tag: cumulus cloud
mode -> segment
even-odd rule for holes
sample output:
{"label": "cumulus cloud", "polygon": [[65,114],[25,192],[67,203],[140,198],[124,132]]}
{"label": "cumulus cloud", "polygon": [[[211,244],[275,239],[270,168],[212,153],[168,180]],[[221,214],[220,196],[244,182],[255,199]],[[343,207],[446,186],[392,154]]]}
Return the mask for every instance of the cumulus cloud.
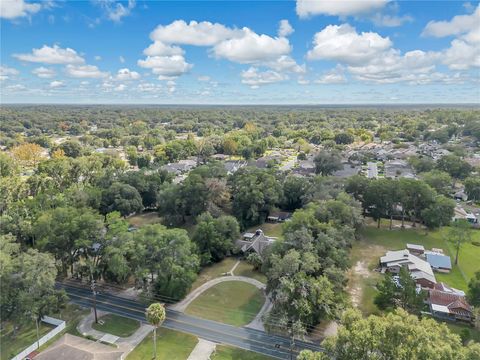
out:
{"label": "cumulus cloud", "polygon": [[56,74],[56,72],[52,69],[41,66],[32,70],[32,73],[40,78],[51,78],[55,76]]}
{"label": "cumulus cloud", "polygon": [[322,84],[339,84],[347,82],[344,70],[341,66],[337,66],[337,67],[324,73],[320,78],[315,81],[315,83]]}
{"label": "cumulus cloud", "polygon": [[412,17],[408,15],[400,16],[392,15],[377,13],[372,19],[375,25],[379,26],[388,27],[397,27],[402,25],[405,23],[414,21]]}
{"label": "cumulus cloud", "polygon": [[76,78],[103,78],[109,75],[105,72],[100,71],[98,67],[93,65],[67,65],[65,69],[66,73],[70,76]]}
{"label": "cumulus cloud", "polygon": [[176,46],[167,45],[159,41],[156,41],[153,43],[148,47],[144,50],[144,54],[148,56],[163,56],[182,55],[184,54],[184,50],[180,47]]}
{"label": "cumulus cloud", "polygon": [[179,55],[174,55],[172,56],[149,56],[144,60],[139,60],[138,65],[144,68],[152,69],[152,73],[162,76],[164,80],[166,77],[176,77],[181,75],[189,71],[193,66],[193,65],[186,62],[183,56]]}
{"label": "cumulus cloud", "polygon": [[287,38],[273,38],[267,35],[259,35],[247,28],[244,28],[242,37],[225,40],[217,44],[213,50],[214,54],[218,57],[227,59],[235,62],[248,64],[274,60],[283,55],[289,54],[292,49]]}
{"label": "cumulus cloud", "polygon": [[212,46],[223,40],[241,35],[241,31],[236,29],[232,29],[218,23],[213,23],[206,21],[201,22],[193,21],[187,23],[183,20],[177,20],[168,25],[160,25],[150,34],[150,38],[154,41],[166,44],[179,44],[201,46]]}
{"label": "cumulus cloud", "polygon": [[306,73],[306,68],[305,64],[303,65],[298,65],[293,58],[287,55],[283,55],[274,60],[265,62],[264,65],[278,72],[290,72],[300,74]]}
{"label": "cumulus cloud", "polygon": [[137,85],[137,90],[141,92],[158,92],[162,90],[162,86],[158,84],[150,83],[141,83]]}
{"label": "cumulus cloud", "polygon": [[50,81],[49,87],[52,88],[57,88],[62,87],[64,86],[64,82],[63,81],[55,80],[51,82]]}
{"label": "cumulus cloud", "polygon": [[315,60],[322,59],[338,61],[352,65],[365,63],[377,57],[392,46],[392,43],[388,37],[383,37],[376,33],[372,32],[367,32],[357,33],[355,29],[347,23],[340,25],[329,25],[321,31],[315,34],[313,42],[313,48],[307,54],[308,60]]}
{"label": "cumulus cloud", "polygon": [[475,30],[480,32],[480,4],[473,13],[468,15],[459,15],[455,16],[449,21],[431,21],[427,24],[422,33],[423,36],[442,37],[453,35],[457,35],[466,33]]}
{"label": "cumulus cloud", "polygon": [[136,80],[140,78],[140,74],[138,72],[129,70],[128,68],[124,68],[119,70],[118,70],[117,74],[115,77],[116,80],[123,81],[132,80]]}
{"label": "cumulus cloud", "polygon": [[126,86],[125,84],[120,84],[114,88],[114,91],[119,92],[125,91],[127,87]]}
{"label": "cumulus cloud", "polygon": [[15,76],[19,74],[19,71],[14,68],[8,67],[9,66],[0,65],[0,79],[1,81],[8,80],[10,77]]}
{"label": "cumulus cloud", "polygon": [[271,70],[268,70],[263,72],[259,71],[259,69],[254,67],[250,67],[249,69],[242,71],[241,78],[242,76],[242,83],[248,85],[252,88],[255,89],[263,85],[270,84],[282,81],[289,79],[285,75]]}
{"label": "cumulus cloud", "polygon": [[32,54],[13,54],[13,58],[14,57],[22,61],[51,64],[79,64],[84,63],[84,59],[78,55],[76,51],[70,48],[60,48],[57,44],[52,47],[45,45],[43,47],[36,49],[37,48],[32,49]]}
{"label": "cumulus cloud", "polygon": [[0,0],[0,17],[11,20],[17,18],[30,16],[40,11],[42,7],[40,3],[28,3],[23,0]]}
{"label": "cumulus cloud", "polygon": [[353,0],[343,1],[337,0],[333,1],[315,0],[297,0],[296,5],[296,12],[302,18],[315,15],[342,16],[359,15],[365,14],[382,8],[387,4],[389,0]]}
{"label": "cumulus cloud", "polygon": [[136,4],[136,0],[128,0],[128,4],[126,6],[119,2],[112,0],[97,0],[97,2],[104,10],[108,19],[114,22],[121,22],[122,18],[127,16],[131,14],[131,11],[135,8]]}
{"label": "cumulus cloud", "polygon": [[285,20],[281,20],[279,25],[278,34],[279,37],[286,37],[293,33],[294,31],[293,27],[292,27],[288,21],[288,20],[283,19]]}

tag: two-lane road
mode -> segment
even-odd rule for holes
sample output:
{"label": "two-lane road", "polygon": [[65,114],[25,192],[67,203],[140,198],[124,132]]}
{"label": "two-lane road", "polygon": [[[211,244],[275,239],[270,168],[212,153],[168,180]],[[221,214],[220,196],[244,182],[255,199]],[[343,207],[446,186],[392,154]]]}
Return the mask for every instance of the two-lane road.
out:
{"label": "two-lane road", "polygon": [[[166,312],[167,317],[162,326],[169,329],[176,330],[192,334],[207,340],[249,350],[280,359],[290,359],[290,339],[284,337],[268,334],[262,331],[242,327],[240,328],[224,324],[187,315],[183,313],[171,310],[167,308]],[[106,311],[141,321],[146,323],[145,312],[145,305],[137,301],[105,293],[101,293],[97,295],[97,309]],[[80,286],[58,283],[58,286],[64,288],[69,296],[72,302],[85,307],[92,307],[92,293],[89,289]],[[295,341],[295,349],[293,352],[293,358],[297,358],[298,352],[304,349],[309,349],[315,351],[322,351],[321,347],[315,344],[301,341]]]}

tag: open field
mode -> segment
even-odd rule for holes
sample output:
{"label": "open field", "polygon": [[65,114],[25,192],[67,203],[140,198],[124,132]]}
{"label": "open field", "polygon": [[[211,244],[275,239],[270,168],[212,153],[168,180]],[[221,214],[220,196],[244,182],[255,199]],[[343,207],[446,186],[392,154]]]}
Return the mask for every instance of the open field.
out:
{"label": "open field", "polygon": [[265,355],[264,355],[249,351],[222,345],[218,345],[215,352],[210,359],[214,360],[269,360],[274,359]]}
{"label": "open field", "polygon": [[[99,318],[99,323],[93,323],[92,326],[95,330],[101,331],[110,334],[121,337],[128,337],[132,335],[135,331],[139,329],[140,325],[138,321],[120,316],[113,314],[108,314]],[[103,322],[103,324],[100,323]]]}
{"label": "open field", "polygon": [[220,283],[208,289],[192,302],[186,309],[187,314],[236,326],[242,326],[247,324],[252,321],[263,305],[265,301],[265,297],[260,290],[251,284],[237,281]]}
{"label": "open field", "polygon": [[153,211],[154,212],[146,212],[139,214],[134,215],[129,217],[126,219],[128,223],[132,226],[139,228],[146,225],[161,223],[162,219],[163,218],[159,217],[157,212]]}
{"label": "open field", "polygon": [[[186,360],[198,341],[196,337],[192,335],[184,333],[163,328],[159,328],[157,331],[157,360]],[[126,360],[145,360],[153,358],[153,331],[127,356]]]}
{"label": "open field", "polygon": [[258,229],[261,229],[266,236],[275,237],[281,239],[283,239],[283,230],[282,223],[267,223],[267,222],[260,225],[258,225],[254,226],[245,231],[247,232],[254,232]]}
{"label": "open field", "polygon": [[195,289],[208,281],[221,276],[231,270],[237,261],[237,259],[233,257],[228,257],[219,262],[206,267],[201,270],[196,280],[193,284],[191,290]]}

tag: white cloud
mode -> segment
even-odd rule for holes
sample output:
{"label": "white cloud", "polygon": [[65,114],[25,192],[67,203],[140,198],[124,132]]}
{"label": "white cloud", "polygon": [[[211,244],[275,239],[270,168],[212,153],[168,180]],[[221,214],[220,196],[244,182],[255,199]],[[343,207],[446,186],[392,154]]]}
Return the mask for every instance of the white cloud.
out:
{"label": "white cloud", "polygon": [[188,24],[182,20],[177,20],[168,25],[160,25],[150,34],[150,38],[154,41],[166,44],[179,44],[201,46],[212,46],[225,39],[226,39],[242,35],[240,30],[231,29],[221,24],[204,21],[202,22],[192,21]]}
{"label": "white cloud", "polygon": [[119,59],[120,63],[123,63],[121,64],[125,63],[125,60],[123,56],[119,56]]}
{"label": "white cloud", "polygon": [[112,21],[117,22],[121,22],[122,18],[127,16],[131,14],[131,11],[135,8],[136,2],[135,0],[128,0],[128,4],[125,6],[120,2],[112,0],[98,0],[97,2],[105,11],[108,18]]}
{"label": "white cloud", "polygon": [[184,53],[183,49],[177,46],[175,46],[167,45],[159,41],[156,41],[153,43],[148,47],[144,50],[144,54],[148,56],[166,56],[179,55],[183,55]]}
{"label": "white cloud", "polygon": [[119,92],[125,91],[127,87],[126,86],[125,84],[120,84],[114,88],[114,91]]}
{"label": "white cloud", "polygon": [[150,68],[154,74],[167,77],[176,77],[181,75],[189,71],[193,66],[193,65],[186,62],[183,56],[179,55],[174,55],[172,56],[149,56],[144,60],[139,60],[138,65],[145,68]]}
{"label": "white cloud", "polygon": [[255,89],[261,86],[278,82],[283,81],[289,78],[283,74],[270,70],[261,72],[257,69],[259,68],[251,67],[247,70],[243,70],[241,75],[242,79],[242,83],[248,85],[253,89]]}
{"label": "white cloud", "polygon": [[208,76],[204,75],[200,76],[197,77],[197,78],[199,81],[206,82],[211,80],[212,79]]}
{"label": "white cloud", "polygon": [[286,37],[293,33],[294,31],[293,27],[292,27],[288,21],[288,20],[283,19],[285,20],[281,20],[279,25],[278,34],[279,37]]}
{"label": "white cloud", "polygon": [[63,81],[53,80],[55,81],[50,82],[49,87],[52,88],[57,88],[62,87],[64,86],[64,82]]}
{"label": "white cloud", "polygon": [[442,52],[442,62],[450,68],[454,70],[466,70],[472,67],[480,67],[480,42],[475,42],[471,43],[460,39],[456,39],[451,42],[451,46],[447,49]]}
{"label": "white cloud", "polygon": [[101,61],[102,59],[102,57],[97,55],[97,56],[94,57],[94,60],[97,61]]}
{"label": "white cloud", "polygon": [[283,55],[272,61],[265,62],[264,65],[269,67],[278,72],[294,72],[292,73],[302,74],[306,73],[306,68],[305,64],[303,65],[298,65],[293,58],[287,55]]}
{"label": "white cloud", "polygon": [[40,78],[51,78],[55,76],[56,74],[56,72],[52,69],[41,66],[32,70],[32,73]]}
{"label": "white cloud", "polygon": [[412,17],[408,15],[401,16],[389,15],[385,14],[377,13],[372,19],[375,25],[379,26],[388,27],[397,27],[402,25],[405,23],[414,21]]}
{"label": "white cloud", "polygon": [[28,3],[23,0],[0,0],[0,18],[3,18],[11,20],[19,17],[23,17],[30,16],[36,13],[41,10],[42,6],[37,3]]}
{"label": "white cloud", "polygon": [[315,34],[313,43],[314,47],[307,54],[308,60],[315,60],[322,59],[338,61],[352,65],[365,63],[377,57],[392,46],[392,43],[388,37],[383,37],[376,33],[372,32],[363,32],[359,35],[354,28],[348,24],[340,25],[329,25],[319,32]]}
{"label": "white cloud", "polygon": [[115,77],[116,80],[124,81],[129,80],[136,80],[140,78],[140,74],[139,73],[135,71],[131,71],[127,68],[123,68],[123,69],[118,70],[117,74]]}
{"label": "white cloud", "polygon": [[469,15],[459,15],[455,16],[449,21],[431,21],[427,24],[422,33],[423,36],[442,37],[453,35],[457,35],[469,32],[475,30],[480,32],[480,4],[473,13]]}
{"label": "white cloud", "polygon": [[103,78],[107,76],[108,76],[108,74],[99,70],[97,66],[91,65],[67,65],[65,69],[67,74],[72,77],[79,78]]}
{"label": "white cloud", "polygon": [[8,80],[11,76],[15,76],[19,74],[19,71],[14,68],[8,67],[9,66],[0,65],[0,79],[1,81]]}
{"label": "white cloud", "polygon": [[31,54],[13,54],[13,58],[14,57],[22,61],[41,63],[54,64],[79,64],[84,63],[84,59],[78,55],[76,51],[70,48],[63,49],[56,45],[52,47],[45,45],[43,47],[38,49],[34,48]]}
{"label": "white cloud", "polygon": [[338,0],[297,0],[296,5],[296,12],[301,17],[306,17],[316,15],[342,16],[359,15],[368,13],[381,8],[387,4],[389,0],[350,0],[346,1]]}
{"label": "white cloud", "polygon": [[157,84],[151,83],[140,83],[142,84],[138,84],[137,89],[138,91],[143,92],[158,92],[162,90],[162,86]]}
{"label": "white cloud", "polygon": [[344,72],[343,68],[341,66],[337,66],[337,67],[324,73],[319,79],[315,81],[315,83],[322,84],[339,84],[347,82]]}
{"label": "white cloud", "polygon": [[256,63],[274,60],[283,55],[288,55],[292,49],[287,38],[273,38],[267,35],[259,35],[247,28],[243,28],[243,35],[242,37],[225,40],[216,45],[213,50],[216,56],[221,58],[225,58],[231,61],[242,63]]}

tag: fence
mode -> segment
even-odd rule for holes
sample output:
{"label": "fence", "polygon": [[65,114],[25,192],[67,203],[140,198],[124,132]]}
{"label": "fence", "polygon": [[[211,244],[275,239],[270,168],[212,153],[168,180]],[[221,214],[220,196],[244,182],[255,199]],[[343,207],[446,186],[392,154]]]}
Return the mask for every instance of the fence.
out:
{"label": "fence", "polygon": [[41,321],[55,326],[55,328],[41,338],[33,344],[11,359],[12,360],[22,360],[26,358],[29,354],[36,350],[55,336],[65,329],[66,325],[65,321],[46,316],[44,316]]}

